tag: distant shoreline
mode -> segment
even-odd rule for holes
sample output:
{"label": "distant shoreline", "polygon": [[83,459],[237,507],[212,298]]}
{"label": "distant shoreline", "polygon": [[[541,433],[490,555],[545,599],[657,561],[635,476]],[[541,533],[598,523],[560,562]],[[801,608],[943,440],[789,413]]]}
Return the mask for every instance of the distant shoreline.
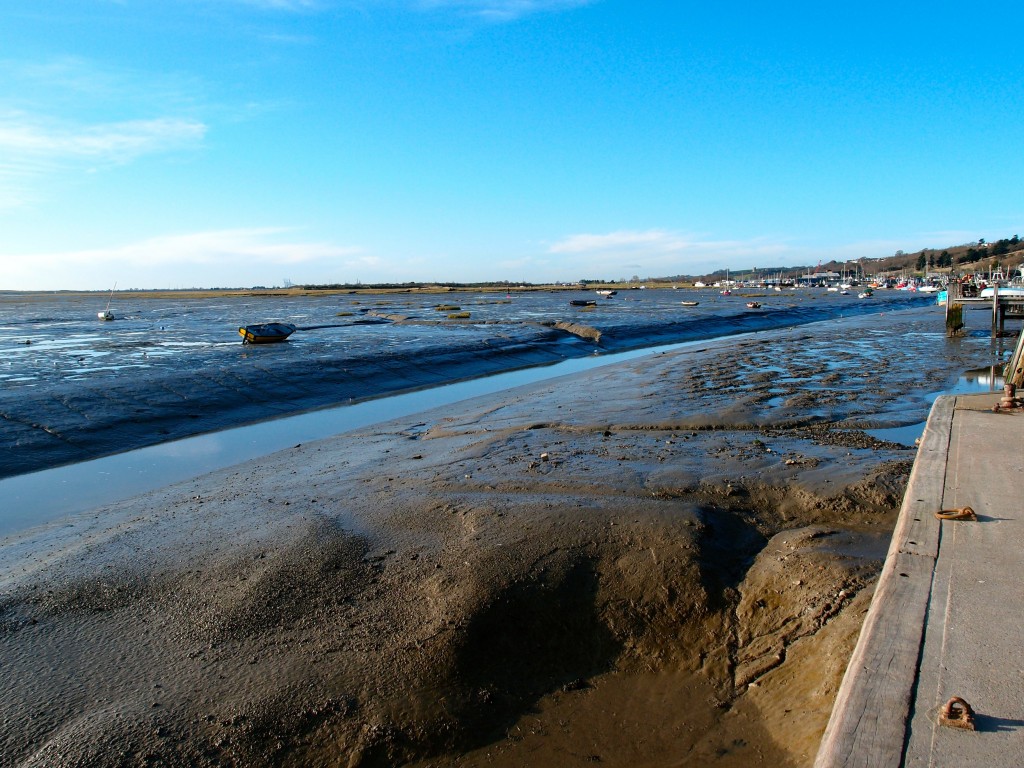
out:
{"label": "distant shoreline", "polygon": [[[399,287],[385,288],[374,287],[312,288],[293,287],[289,288],[173,289],[129,289],[112,291],[115,297],[130,298],[180,299],[230,297],[293,297],[376,294],[425,294],[467,293],[590,292],[597,290],[635,290],[628,285],[613,283],[594,283],[586,286],[549,284],[508,287],[499,285],[454,287],[450,286]],[[39,290],[19,291],[0,291],[0,296],[43,297],[50,299],[56,295],[71,297],[105,295],[111,294],[111,290],[61,290],[47,291]],[[693,288],[692,284],[677,284],[681,290]],[[671,286],[656,286],[651,289],[671,290]]]}

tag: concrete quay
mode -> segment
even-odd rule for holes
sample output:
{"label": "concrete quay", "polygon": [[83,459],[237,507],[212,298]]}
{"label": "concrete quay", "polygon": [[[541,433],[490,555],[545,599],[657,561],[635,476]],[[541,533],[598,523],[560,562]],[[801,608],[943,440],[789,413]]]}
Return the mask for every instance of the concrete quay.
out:
{"label": "concrete quay", "polygon": [[[945,768],[1024,766],[1024,413],[1017,411],[992,412],[999,394],[938,397],[929,416],[880,581],[849,664],[815,762],[816,768],[905,766]],[[940,724],[940,716],[951,697],[963,698],[974,711],[974,731]],[[938,519],[935,513],[970,506],[977,520]]]}

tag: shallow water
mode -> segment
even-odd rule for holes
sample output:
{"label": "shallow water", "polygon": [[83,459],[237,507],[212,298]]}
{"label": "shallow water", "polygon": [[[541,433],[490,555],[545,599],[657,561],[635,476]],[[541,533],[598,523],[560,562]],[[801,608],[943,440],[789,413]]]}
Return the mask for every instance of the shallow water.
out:
{"label": "shallow water", "polygon": [[[569,306],[570,299],[594,294],[571,291],[501,294],[270,296],[209,297],[170,300],[160,297],[113,297],[114,322],[100,322],[95,315],[106,306],[107,295],[0,294],[0,417],[7,427],[0,436],[0,479],[284,415],[518,369],[657,345],[699,340],[925,305],[921,298],[893,291],[867,301],[816,290],[795,291],[763,298],[761,311],[746,310],[744,296],[701,292],[699,307],[682,307],[681,298],[695,295],[693,291],[631,290],[583,310]],[[244,346],[237,332],[239,325],[278,320],[300,326],[285,344]],[[599,343],[553,327],[554,322],[581,324],[601,332]],[[470,321],[450,321],[451,306],[470,313]]]}
{"label": "shallow water", "polygon": [[[633,349],[626,357],[653,353],[656,342],[698,342],[752,331],[770,347],[782,329],[817,321],[814,333],[799,334],[785,346],[785,360],[758,354],[736,368],[736,381],[775,376],[778,384],[808,390],[856,385],[859,368],[883,357],[929,357],[942,371],[945,357],[954,368],[962,359],[989,365],[1005,356],[1012,342],[991,339],[986,329],[952,342],[944,338],[941,310],[899,291],[869,302],[814,290],[762,299],[762,311],[745,311],[743,296],[703,295],[700,307],[681,307],[681,291],[650,290],[599,303],[597,308],[579,313],[567,305],[574,294],[399,296],[197,299],[173,304],[157,299],[138,300],[129,306],[112,305],[119,319],[107,324],[93,319],[106,302],[101,298],[0,296],[0,415],[7,424],[0,441],[0,492],[6,503],[0,531],[9,531],[75,510],[85,509],[280,449],[399,416],[620,359],[616,350]],[[912,374],[893,383],[908,395],[899,412],[851,413],[853,425],[903,431],[885,438],[909,445],[935,395],[955,388],[988,386],[990,368],[941,381],[914,381]],[[251,347],[240,344],[237,324],[284,319],[300,325],[341,325],[298,332],[285,344]],[[605,334],[597,345],[535,323],[536,319],[584,322]],[[474,324],[439,321],[433,308],[442,301],[472,312]],[[358,325],[366,308],[415,318],[410,323]],[[405,389],[402,397],[376,398]]]}
{"label": "shallow water", "polygon": [[0,515],[0,537],[65,515],[97,507],[294,446],[472,398],[536,382],[683,347],[686,343],[602,356],[568,360],[558,364],[510,372],[364,402],[305,413],[171,441],[105,457],[0,479],[0,498],[4,498],[7,511]]}
{"label": "shallow water", "polygon": [[[481,344],[488,348],[551,343],[551,331],[541,324],[568,320],[602,330],[602,351],[650,345],[651,340],[680,341],[792,325],[851,314],[882,311],[922,304],[921,299],[898,291],[868,300],[810,289],[759,298],[764,307],[757,311],[746,310],[744,295],[723,297],[712,291],[645,290],[624,292],[587,309],[569,307],[569,299],[594,296],[589,292],[531,292],[504,297],[500,294],[272,296],[249,296],[178,299],[113,297],[114,322],[100,322],[95,314],[106,306],[107,296],[0,293],[0,383],[5,390],[107,378],[118,374],[160,370],[183,372],[200,368],[239,365],[254,359],[286,366],[301,358],[410,358],[428,348],[466,349]],[[284,345],[267,348],[242,346],[238,326],[271,321],[289,322],[301,328]],[[451,306],[470,313],[469,321],[450,321],[441,306]],[[373,322],[375,314],[407,316],[409,323]],[[698,294],[698,307],[682,307],[680,299]],[[589,353],[588,349],[562,352],[565,357]]]}
{"label": "shallow water", "polygon": [[[932,398],[944,395],[956,395],[1001,392],[1003,384],[1003,378],[998,365],[970,370],[961,375],[955,384],[943,390],[932,393]],[[925,420],[910,425],[887,428],[863,430],[873,437],[913,447],[922,436],[926,425]]]}

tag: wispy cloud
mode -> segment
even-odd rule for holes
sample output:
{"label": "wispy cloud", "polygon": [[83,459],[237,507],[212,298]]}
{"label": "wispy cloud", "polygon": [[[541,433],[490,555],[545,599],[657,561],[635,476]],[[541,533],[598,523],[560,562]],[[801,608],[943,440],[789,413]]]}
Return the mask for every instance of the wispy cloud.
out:
{"label": "wispy cloud", "polygon": [[37,62],[0,60],[0,208],[15,207],[44,197],[45,180],[63,174],[81,174],[132,162],[142,157],[200,147],[209,129],[206,123],[194,116],[197,110],[193,100],[203,89],[190,79],[103,67],[77,57],[61,57]]}
{"label": "wispy cloud", "polygon": [[301,11],[318,10],[324,8],[327,4],[326,0],[200,0],[203,2],[217,4],[227,4],[253,7],[258,9],[288,11]]}
{"label": "wispy cloud", "polygon": [[226,261],[287,266],[329,258],[343,257],[358,253],[360,249],[319,242],[281,241],[280,237],[292,230],[284,228],[267,227],[227,229],[156,237],[116,247],[51,254],[35,254],[32,258],[65,263],[82,264],[112,262],[127,264],[150,264],[175,263],[185,265],[205,265],[222,264]]}
{"label": "wispy cloud", "polygon": [[690,273],[699,274],[728,266],[752,266],[773,264],[795,251],[792,245],[782,240],[764,237],[747,240],[720,240],[663,229],[619,230],[606,233],[583,233],[570,235],[547,246],[547,253],[558,257],[556,262],[544,265],[549,271],[556,270],[563,280],[567,274],[617,276],[637,274],[642,277]]}
{"label": "wispy cloud", "polygon": [[0,114],[0,209],[18,207],[39,199],[38,184],[45,178],[66,172],[81,173],[93,171],[99,168],[129,163],[143,156],[200,146],[208,127],[199,121],[179,118],[160,118],[85,125],[19,113]]}
{"label": "wispy cloud", "polygon": [[492,21],[509,21],[532,14],[568,10],[592,4],[596,0],[420,0],[420,6],[427,9],[450,9]]}
{"label": "wispy cloud", "polygon": [[571,235],[551,245],[548,250],[552,253],[576,254],[580,253],[642,251],[663,253],[683,250],[693,244],[680,235],[664,230],[656,229],[644,231],[618,231],[602,234],[579,234]]}
{"label": "wispy cloud", "polygon": [[661,229],[651,229],[642,231],[622,230],[601,234],[579,234],[571,235],[549,246],[548,251],[554,254],[577,254],[594,256],[598,255],[635,258],[639,256],[704,256],[720,258],[751,257],[777,255],[792,249],[792,245],[780,240],[763,237],[746,240],[717,240]]}
{"label": "wispy cloud", "polygon": [[448,10],[493,21],[507,21],[533,14],[569,10],[592,4],[600,0],[192,0],[192,2],[210,5],[224,5],[245,6],[259,10],[291,12],[309,12],[324,11],[339,7],[356,8],[364,12],[380,6],[407,8],[420,11]]}
{"label": "wispy cloud", "polygon": [[15,113],[0,117],[0,152],[13,156],[31,156],[47,160],[82,159],[110,163],[128,162],[142,155],[197,145],[206,134],[207,128],[203,123],[193,120],[174,118],[162,118],[87,125],[64,124],[54,121],[45,121],[23,114]]}
{"label": "wispy cloud", "polygon": [[0,255],[6,286],[21,289],[46,288],[46,280],[60,282],[60,287],[98,289],[115,279],[122,287],[199,287],[265,285],[279,284],[283,278],[292,278],[296,282],[320,282],[339,281],[369,265],[360,248],[297,238],[293,229],[277,227],[214,230],[161,236],[114,246],[59,252]]}
{"label": "wispy cloud", "polygon": [[104,112],[120,115],[130,112],[152,114],[193,110],[206,94],[206,86],[200,78],[179,72],[166,73],[107,66],[79,56],[58,56],[34,61],[0,59],[0,102],[9,110],[19,109],[26,112],[55,115],[70,112],[75,114]]}

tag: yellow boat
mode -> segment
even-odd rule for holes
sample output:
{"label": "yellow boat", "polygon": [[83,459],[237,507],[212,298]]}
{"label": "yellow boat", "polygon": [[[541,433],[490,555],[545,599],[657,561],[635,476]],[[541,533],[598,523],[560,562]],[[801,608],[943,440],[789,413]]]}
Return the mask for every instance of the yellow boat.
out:
{"label": "yellow boat", "polygon": [[296,330],[296,326],[285,323],[267,323],[239,327],[239,333],[243,338],[243,343],[255,344],[283,342]]}

